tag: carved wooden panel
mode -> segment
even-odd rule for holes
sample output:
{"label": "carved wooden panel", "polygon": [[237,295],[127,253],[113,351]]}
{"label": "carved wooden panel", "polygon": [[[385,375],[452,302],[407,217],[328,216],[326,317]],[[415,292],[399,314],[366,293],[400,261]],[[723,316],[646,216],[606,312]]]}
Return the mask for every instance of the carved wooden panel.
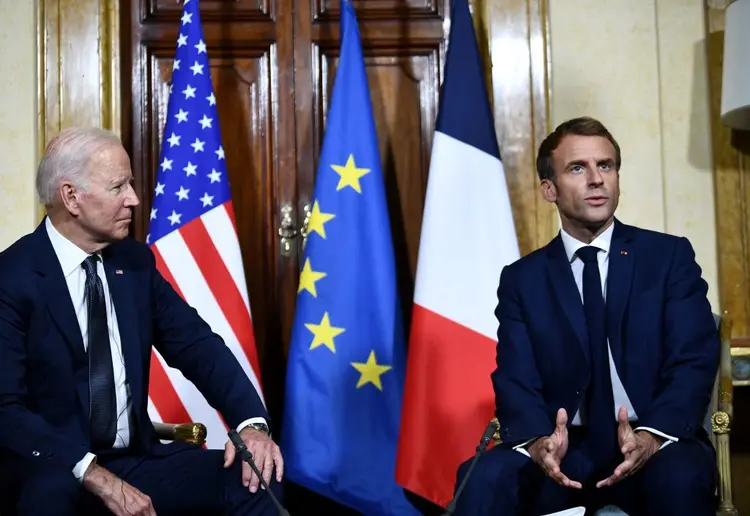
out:
{"label": "carved wooden panel", "polygon": [[[360,0],[352,2],[357,12],[357,17],[360,22],[378,19],[385,20],[397,20],[401,18],[422,18],[433,17],[437,19],[442,19],[442,8],[444,4],[442,0]],[[326,21],[338,21],[340,14],[340,0],[313,0],[313,18],[315,22]]]}
{"label": "carved wooden panel", "polygon": [[[269,11],[270,0],[200,0],[201,16],[204,21],[212,21],[216,19],[231,19],[235,21],[241,20],[266,18]],[[172,0],[148,0],[147,13],[149,17],[159,17],[164,16],[173,19],[180,16],[184,2]]]}

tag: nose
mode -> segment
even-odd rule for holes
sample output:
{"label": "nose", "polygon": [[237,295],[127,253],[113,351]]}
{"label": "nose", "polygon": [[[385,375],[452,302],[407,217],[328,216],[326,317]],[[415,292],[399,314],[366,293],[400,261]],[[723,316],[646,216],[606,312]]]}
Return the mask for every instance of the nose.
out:
{"label": "nose", "polygon": [[132,186],[133,185],[128,184],[128,189],[125,201],[125,205],[128,207],[132,207],[139,206],[140,202],[136,193]]}
{"label": "nose", "polygon": [[588,169],[587,178],[588,186],[594,188],[603,185],[603,177],[599,168],[595,166]]}

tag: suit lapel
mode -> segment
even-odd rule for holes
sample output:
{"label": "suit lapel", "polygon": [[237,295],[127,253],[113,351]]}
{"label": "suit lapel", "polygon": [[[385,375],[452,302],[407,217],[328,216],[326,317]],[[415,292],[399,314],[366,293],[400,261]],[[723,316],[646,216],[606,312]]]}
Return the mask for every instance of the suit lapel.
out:
{"label": "suit lapel", "polygon": [[140,399],[142,383],[142,364],[140,350],[139,327],[137,317],[135,299],[132,287],[136,279],[132,276],[135,272],[125,269],[109,247],[103,254],[103,263],[110,293],[115,309],[121,347],[125,363],[126,374],[130,388],[134,414],[138,414],[140,407],[136,406]]}
{"label": "suit lapel", "polygon": [[616,220],[610,250],[609,265],[607,277],[607,298],[606,302],[607,316],[607,332],[612,353],[617,368],[621,371],[622,345],[622,326],[623,316],[630,294],[631,284],[636,256],[634,248],[631,244],[634,232],[632,227],[623,224]]}
{"label": "suit lapel", "polygon": [[553,290],[563,310],[577,337],[582,350],[587,360],[589,359],[589,350],[587,330],[583,305],[580,296],[560,235],[558,235],[547,247],[549,263],[548,276],[553,286]]}
{"label": "suit lapel", "polygon": [[35,231],[39,250],[36,254],[36,269],[40,276],[40,288],[48,301],[46,305],[55,324],[60,331],[74,356],[78,360],[85,360],[85,352],[81,332],[68,287],[56,254],[48,236],[43,222]]}

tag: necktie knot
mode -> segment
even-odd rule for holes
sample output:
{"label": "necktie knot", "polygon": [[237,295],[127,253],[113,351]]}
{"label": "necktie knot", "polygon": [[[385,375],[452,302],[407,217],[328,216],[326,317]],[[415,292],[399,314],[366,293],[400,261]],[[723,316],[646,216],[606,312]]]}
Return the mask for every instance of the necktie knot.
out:
{"label": "necktie knot", "polygon": [[87,277],[96,276],[97,272],[96,266],[97,268],[98,255],[89,255],[82,263],[82,267],[86,273]]}
{"label": "necktie knot", "polygon": [[593,246],[586,246],[579,249],[576,253],[579,258],[585,263],[597,263],[597,255],[601,249],[597,247]]}

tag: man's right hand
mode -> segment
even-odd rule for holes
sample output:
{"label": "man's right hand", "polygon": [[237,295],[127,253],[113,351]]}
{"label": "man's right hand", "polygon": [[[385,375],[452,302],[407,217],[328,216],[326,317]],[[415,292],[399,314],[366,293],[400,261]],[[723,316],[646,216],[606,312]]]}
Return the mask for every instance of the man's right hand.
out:
{"label": "man's right hand", "polygon": [[101,499],[109,510],[117,516],[157,516],[149,497],[99,465],[92,463],[88,468],[83,478],[83,486]]}
{"label": "man's right hand", "polygon": [[559,408],[556,419],[556,427],[552,435],[538,439],[528,449],[529,454],[534,462],[538,464],[545,473],[548,476],[560,485],[567,487],[581,489],[582,487],[581,483],[576,481],[571,481],[567,476],[563,474],[560,468],[561,463],[567,451],[568,447],[567,414],[565,409]]}

